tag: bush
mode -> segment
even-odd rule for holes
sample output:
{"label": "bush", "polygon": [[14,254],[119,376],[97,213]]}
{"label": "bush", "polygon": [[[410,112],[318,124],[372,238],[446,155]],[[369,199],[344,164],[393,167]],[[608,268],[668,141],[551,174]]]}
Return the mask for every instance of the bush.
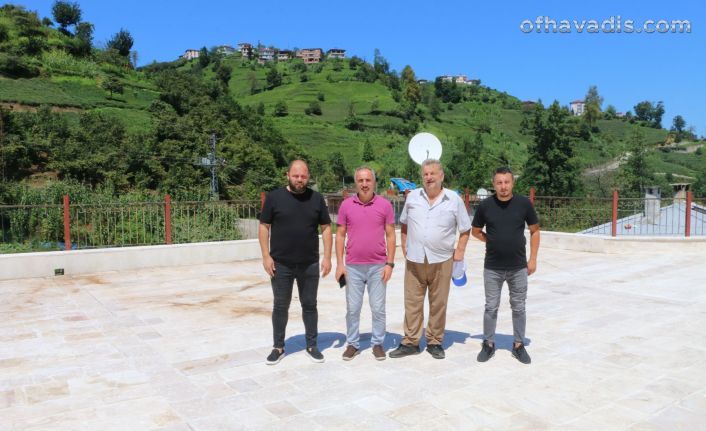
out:
{"label": "bush", "polygon": [[39,68],[22,57],[10,55],[4,53],[0,53],[0,74],[13,78],[31,78],[39,76],[40,72]]}
{"label": "bush", "polygon": [[279,117],[283,117],[288,115],[288,108],[285,102],[284,101],[281,101],[277,102],[274,108],[274,116]]}
{"label": "bush", "polygon": [[325,101],[325,94],[323,92],[319,92],[317,95],[317,99],[320,101]]}
{"label": "bush", "polygon": [[314,101],[309,104],[309,105],[305,110],[305,114],[308,115],[322,115],[322,110],[320,105],[318,101]]}

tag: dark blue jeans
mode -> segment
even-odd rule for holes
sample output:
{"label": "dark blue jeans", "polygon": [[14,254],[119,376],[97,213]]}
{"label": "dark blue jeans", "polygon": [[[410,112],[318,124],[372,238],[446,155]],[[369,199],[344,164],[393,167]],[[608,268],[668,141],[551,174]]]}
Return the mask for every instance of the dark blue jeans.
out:
{"label": "dark blue jeans", "polygon": [[285,265],[275,261],[275,273],[271,281],[274,299],[272,318],[274,348],[284,348],[285,334],[288,318],[288,312],[291,301],[294,281],[296,280],[301,304],[307,347],[316,347],[318,330],[317,294],[319,279],[319,266],[318,262],[311,264],[291,264]]}

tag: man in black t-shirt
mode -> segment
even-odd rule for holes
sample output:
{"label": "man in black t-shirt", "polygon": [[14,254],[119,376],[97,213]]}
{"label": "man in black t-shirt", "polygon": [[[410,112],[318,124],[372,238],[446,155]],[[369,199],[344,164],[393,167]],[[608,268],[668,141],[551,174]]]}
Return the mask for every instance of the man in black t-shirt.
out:
{"label": "man in black t-shirt", "polygon": [[309,176],[308,166],[304,161],[296,160],[290,164],[287,174],[288,186],[271,191],[266,198],[261,215],[258,236],[263,258],[263,267],[270,277],[274,296],[272,318],[274,347],[267,359],[267,364],[272,365],[276,364],[284,357],[285,334],[294,281],[296,279],[305,327],[306,345],[306,353],[313,362],[323,362],[324,358],[317,346],[318,329],[317,294],[319,279],[319,247],[318,230],[320,225],[324,247],[324,255],[321,265],[321,276],[325,277],[331,270],[332,234],[330,226],[331,222],[323,196],[307,187]]}
{"label": "man in black t-shirt", "polygon": [[[505,166],[494,170],[493,183],[496,194],[482,201],[477,209],[472,222],[472,235],[487,244],[484,267],[485,306],[484,319],[484,339],[481,350],[477,358],[479,362],[485,362],[493,356],[495,351],[495,331],[502,286],[505,281],[508,285],[512,312],[514,342],[511,354],[522,363],[529,364],[531,359],[524,346],[524,340],[526,321],[525,304],[527,293],[527,277],[536,271],[540,235],[538,219],[532,204],[526,197],[513,194],[514,178],[511,170]],[[530,231],[530,259],[526,259],[525,223]]]}

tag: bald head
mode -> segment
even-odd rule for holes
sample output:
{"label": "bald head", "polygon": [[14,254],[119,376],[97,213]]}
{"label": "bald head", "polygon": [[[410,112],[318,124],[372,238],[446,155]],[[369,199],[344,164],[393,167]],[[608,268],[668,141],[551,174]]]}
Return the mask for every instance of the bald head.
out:
{"label": "bald head", "polygon": [[288,183],[288,190],[293,193],[298,194],[304,193],[308,184],[309,178],[309,174],[308,165],[302,160],[295,160],[290,163],[287,173]]}

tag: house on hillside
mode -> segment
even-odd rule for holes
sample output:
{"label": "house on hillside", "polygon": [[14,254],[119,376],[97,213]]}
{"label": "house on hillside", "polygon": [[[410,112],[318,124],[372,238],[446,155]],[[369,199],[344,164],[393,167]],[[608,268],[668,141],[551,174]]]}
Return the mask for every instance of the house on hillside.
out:
{"label": "house on hillside", "polygon": [[479,85],[481,80],[475,79],[468,80],[467,75],[460,74],[462,75],[444,75],[440,77],[442,81],[447,82],[453,82],[460,85]]}
{"label": "house on hillside", "polygon": [[282,50],[277,53],[277,57],[278,61],[286,61],[291,59],[293,55],[292,51],[288,50]]}
{"label": "house on hillside", "polygon": [[307,49],[301,49],[296,52],[296,57],[301,59],[307,64],[319,63],[323,55],[323,50],[320,48],[311,48]]}
{"label": "house on hillside", "polygon": [[240,52],[243,58],[248,58],[252,55],[253,49],[252,45],[249,43],[244,43],[244,42],[238,44],[238,49]]}
{"label": "house on hillside", "polygon": [[277,54],[275,49],[273,48],[266,48],[264,47],[259,50],[259,54],[258,61],[261,64],[272,61],[275,59],[276,54]]}
{"label": "house on hillside", "polygon": [[226,56],[231,55],[237,52],[236,49],[229,45],[221,45],[216,48],[216,52],[219,54]]}
{"label": "house on hillside", "polygon": [[327,51],[327,58],[333,58],[344,59],[346,50],[337,48],[332,48]]}
{"label": "house on hillside", "polygon": [[583,115],[585,111],[585,102],[582,100],[575,100],[570,103],[570,110],[572,114],[572,115],[577,116]]}
{"label": "house on hillside", "polygon": [[199,57],[199,50],[193,49],[187,49],[183,55],[180,57],[188,61]]}

